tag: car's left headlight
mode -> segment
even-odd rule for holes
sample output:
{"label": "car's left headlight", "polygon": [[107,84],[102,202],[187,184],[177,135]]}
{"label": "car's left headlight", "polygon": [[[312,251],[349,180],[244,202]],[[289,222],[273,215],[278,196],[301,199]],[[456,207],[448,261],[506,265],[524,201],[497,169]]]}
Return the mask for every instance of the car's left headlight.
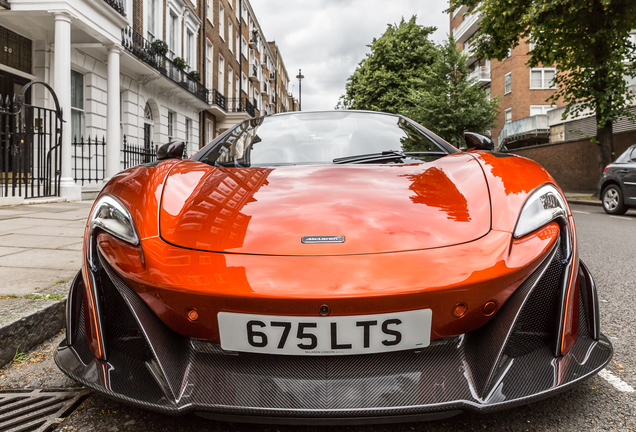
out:
{"label": "car's left headlight", "polygon": [[90,238],[95,228],[99,228],[120,239],[135,246],[141,244],[131,215],[127,208],[115,197],[108,195],[103,195],[95,205],[89,219],[88,229]]}
{"label": "car's left headlight", "polygon": [[551,184],[547,184],[538,188],[532,193],[523,206],[513,234],[514,238],[520,238],[559,218],[567,218],[567,208],[564,198],[555,186]]}

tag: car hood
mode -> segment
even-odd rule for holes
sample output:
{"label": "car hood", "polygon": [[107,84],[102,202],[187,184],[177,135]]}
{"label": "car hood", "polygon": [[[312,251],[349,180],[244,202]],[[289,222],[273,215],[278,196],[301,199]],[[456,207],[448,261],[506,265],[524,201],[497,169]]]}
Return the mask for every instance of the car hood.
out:
{"label": "car hood", "polygon": [[[160,215],[160,234],[163,240],[176,246],[206,251],[271,255],[334,255],[380,253],[443,247],[472,241],[488,233],[491,225],[489,192],[481,166],[469,154],[456,154],[428,163],[397,165],[327,165],[262,168],[219,168],[192,161],[181,162],[168,175],[162,197]],[[302,243],[302,237],[313,237],[313,241],[342,240],[319,237],[342,236],[345,242],[329,243]]]}

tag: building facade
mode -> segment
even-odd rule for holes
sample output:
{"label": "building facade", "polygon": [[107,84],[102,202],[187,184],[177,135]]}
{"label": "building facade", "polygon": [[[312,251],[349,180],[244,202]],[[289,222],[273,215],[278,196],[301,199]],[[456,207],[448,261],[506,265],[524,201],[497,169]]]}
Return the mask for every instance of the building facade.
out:
{"label": "building facade", "polygon": [[471,49],[471,45],[480,26],[482,18],[479,13],[473,13],[463,6],[456,11],[450,13],[450,25],[451,33],[462,50],[468,55],[467,64],[478,85],[485,86],[489,91],[490,97],[497,97],[501,99],[500,112],[497,123],[491,134],[498,148],[505,146],[508,148],[547,143],[550,135],[547,112],[552,109],[563,106],[562,101],[546,102],[557,91],[553,81],[557,71],[552,67],[529,68],[527,64],[533,46],[525,39],[509,52],[509,57],[501,61],[477,58]]}
{"label": "building facade", "polygon": [[[104,183],[118,172],[135,164],[151,160],[158,146],[176,140],[186,141],[188,154],[192,154],[223,131],[240,121],[256,116],[289,110],[286,105],[277,103],[272,89],[278,85],[286,87],[289,80],[276,83],[276,76],[288,76],[279,53],[273,54],[247,0],[48,0],[37,2],[26,0],[9,0],[0,14],[0,37],[5,53],[0,56],[0,93],[11,98],[30,82],[42,82],[50,85],[57,97],[65,122],[61,133],[60,195],[71,200],[81,199],[83,190],[99,190]],[[53,94],[42,87],[33,86],[27,93],[28,101],[34,105],[52,108],[55,104]]]}

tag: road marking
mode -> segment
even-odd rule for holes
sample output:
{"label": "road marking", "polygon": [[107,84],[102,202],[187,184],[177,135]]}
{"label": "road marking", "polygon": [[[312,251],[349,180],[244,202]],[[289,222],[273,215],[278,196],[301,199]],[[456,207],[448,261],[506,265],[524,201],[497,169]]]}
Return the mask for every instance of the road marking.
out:
{"label": "road marking", "polygon": [[597,374],[608,382],[619,391],[627,393],[632,393],[636,392],[636,390],[628,384],[616,376],[608,369],[604,369]]}
{"label": "road marking", "polygon": [[626,220],[630,220],[631,222],[632,218],[620,216],[613,216],[611,215],[608,217],[612,218]]}
{"label": "road marking", "polygon": [[574,213],[587,214],[589,215],[590,213],[588,212],[575,210],[571,210],[573,214]]}

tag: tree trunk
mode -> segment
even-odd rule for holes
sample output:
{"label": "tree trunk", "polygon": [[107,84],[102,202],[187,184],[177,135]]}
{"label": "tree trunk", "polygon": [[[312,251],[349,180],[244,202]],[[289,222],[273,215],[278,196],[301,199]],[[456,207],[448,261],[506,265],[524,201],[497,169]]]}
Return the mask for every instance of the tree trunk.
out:
{"label": "tree trunk", "polygon": [[[603,127],[597,129],[597,134],[596,138],[599,151],[599,166],[601,175],[604,169],[604,168],[612,162],[614,158],[613,135],[613,122],[607,121]],[[600,116],[597,111],[597,122]]]}

